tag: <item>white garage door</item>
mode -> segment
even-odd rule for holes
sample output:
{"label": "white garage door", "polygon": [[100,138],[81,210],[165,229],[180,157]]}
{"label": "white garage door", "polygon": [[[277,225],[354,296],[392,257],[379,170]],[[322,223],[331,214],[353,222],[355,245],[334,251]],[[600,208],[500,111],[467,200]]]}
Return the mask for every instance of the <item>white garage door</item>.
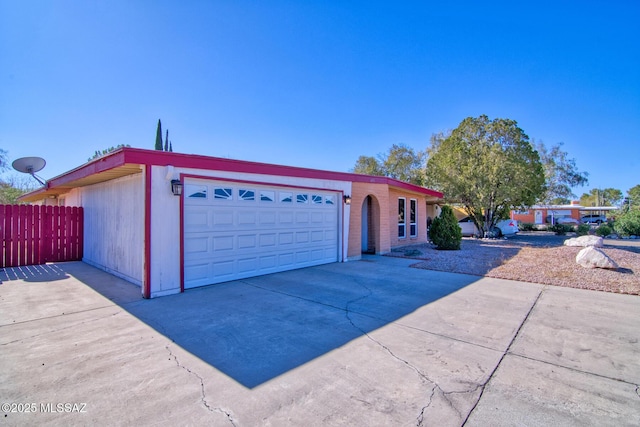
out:
{"label": "white garage door", "polygon": [[184,273],[185,289],[265,274],[338,261],[339,253],[339,193],[320,190],[278,187],[231,182],[194,179],[186,179],[184,191]]}

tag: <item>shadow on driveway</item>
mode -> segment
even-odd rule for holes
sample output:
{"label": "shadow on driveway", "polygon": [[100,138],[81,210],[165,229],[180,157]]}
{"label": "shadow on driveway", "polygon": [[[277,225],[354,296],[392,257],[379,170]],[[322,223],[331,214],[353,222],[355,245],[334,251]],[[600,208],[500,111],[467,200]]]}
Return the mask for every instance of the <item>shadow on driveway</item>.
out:
{"label": "shadow on driveway", "polygon": [[410,261],[375,257],[375,261],[364,261],[330,264],[188,290],[184,293],[150,300],[140,300],[139,288],[132,285],[114,294],[112,286],[101,286],[95,271],[90,271],[91,277],[85,277],[86,267],[78,268],[72,264],[59,264],[64,270],[120,306],[180,346],[248,388],[253,388],[348,343],[476,281],[476,276],[447,275],[408,268]]}
{"label": "shadow on driveway", "polygon": [[58,264],[45,264],[41,265],[34,265],[17,267],[3,268],[0,269],[0,282],[12,280],[22,280],[28,282],[48,282],[66,279],[69,277],[60,267]]}

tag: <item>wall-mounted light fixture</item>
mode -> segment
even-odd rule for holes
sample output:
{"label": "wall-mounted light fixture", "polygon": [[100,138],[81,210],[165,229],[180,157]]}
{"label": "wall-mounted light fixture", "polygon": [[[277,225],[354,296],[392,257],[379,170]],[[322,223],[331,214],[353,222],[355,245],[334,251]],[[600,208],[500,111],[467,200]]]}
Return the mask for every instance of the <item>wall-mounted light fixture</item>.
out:
{"label": "wall-mounted light fixture", "polygon": [[171,190],[174,195],[178,196],[182,195],[183,187],[183,183],[180,182],[180,180],[175,179],[171,181]]}
{"label": "wall-mounted light fixture", "polygon": [[352,200],[351,196],[349,195],[344,195],[343,198],[343,200],[346,205],[350,205]]}

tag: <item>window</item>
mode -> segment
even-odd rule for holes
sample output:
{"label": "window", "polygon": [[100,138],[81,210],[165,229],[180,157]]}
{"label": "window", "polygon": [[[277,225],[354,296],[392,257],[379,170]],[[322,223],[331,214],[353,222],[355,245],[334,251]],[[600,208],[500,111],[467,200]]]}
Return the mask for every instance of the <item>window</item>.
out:
{"label": "window", "polygon": [[417,200],[415,199],[411,199],[410,202],[410,216],[409,220],[410,224],[410,237],[416,237],[417,235]]}
{"label": "window", "polygon": [[214,199],[232,200],[232,189],[230,188],[223,188],[219,187],[214,189]]}
{"label": "window", "polygon": [[336,204],[335,203],[334,195],[326,195],[325,198],[325,204],[330,205]]}
{"label": "window", "polygon": [[293,200],[293,193],[289,192],[281,192],[279,193],[280,197],[280,202],[285,203],[291,203]]}
{"label": "window", "polygon": [[406,199],[402,198],[398,198],[398,238],[406,238],[406,218],[405,213],[406,203]]}
{"label": "window", "polygon": [[253,190],[241,189],[239,191],[239,199],[245,201],[254,201],[255,199],[255,193]]}
{"label": "window", "polygon": [[202,185],[196,185],[186,184],[185,187],[185,193],[186,197],[191,198],[207,198],[207,187]]}
{"label": "window", "polygon": [[322,201],[323,199],[321,195],[312,195],[311,198],[313,204],[322,204]]}
{"label": "window", "polygon": [[273,202],[275,199],[275,192],[273,191],[264,191],[264,190],[260,192],[260,200],[264,202]]}
{"label": "window", "polygon": [[308,195],[306,194],[298,194],[296,197],[296,202],[299,203],[307,203],[308,201]]}

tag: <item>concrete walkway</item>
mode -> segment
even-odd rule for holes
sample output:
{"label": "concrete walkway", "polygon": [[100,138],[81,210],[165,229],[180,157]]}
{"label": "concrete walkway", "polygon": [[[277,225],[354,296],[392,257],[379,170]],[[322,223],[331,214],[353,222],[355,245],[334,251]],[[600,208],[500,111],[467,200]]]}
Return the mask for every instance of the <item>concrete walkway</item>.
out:
{"label": "concrete walkway", "polygon": [[4,425],[146,425],[278,426],[348,425],[353,426],[478,426],[521,425],[640,426],[640,297],[571,289],[409,268],[411,260],[370,256],[358,262],[332,264],[222,284],[152,300],[141,300],[138,287],[79,262],[0,270],[0,414]]}

